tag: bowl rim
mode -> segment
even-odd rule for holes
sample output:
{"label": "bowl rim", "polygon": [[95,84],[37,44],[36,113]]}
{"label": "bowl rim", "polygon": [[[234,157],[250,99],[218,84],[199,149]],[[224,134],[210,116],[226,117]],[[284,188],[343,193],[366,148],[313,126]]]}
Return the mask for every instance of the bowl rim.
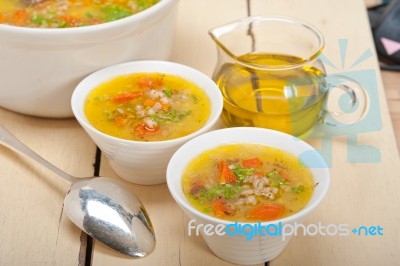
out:
{"label": "bowl rim", "polygon": [[[173,171],[175,162],[180,153],[189,150],[194,151],[190,147],[196,143],[203,142],[214,135],[222,134],[228,134],[237,136],[239,131],[244,133],[252,131],[263,133],[271,137],[275,136],[279,136],[291,139],[308,150],[316,151],[314,152],[322,164],[322,167],[316,168],[322,171],[325,181],[324,186],[320,185],[322,190],[319,197],[318,197],[312,202],[307,203],[305,207],[299,211],[289,216],[275,220],[260,222],[261,225],[278,224],[278,223],[287,224],[303,220],[300,218],[304,217],[313,212],[324,199],[330,187],[330,174],[328,170],[328,167],[323,157],[312,146],[300,139],[291,135],[285,133],[270,129],[254,127],[232,127],[228,128],[224,128],[211,131],[196,137],[183,144],[172,156],[167,167],[166,175],[167,185],[171,195],[180,206],[186,211],[210,223],[228,225],[235,223],[242,225],[247,224],[255,224],[259,222],[244,222],[224,220],[205,214],[193,207],[186,199],[181,197],[175,193],[175,184],[178,178],[173,176],[171,172]],[[249,143],[253,143],[262,145],[269,146],[249,139]],[[197,155],[209,150],[210,148],[202,149]],[[212,145],[214,148],[221,145],[225,145],[225,143]],[[179,177],[179,183],[181,183],[181,177]],[[282,150],[287,151],[278,147],[274,147]],[[317,167],[306,167],[312,169]],[[243,141],[244,140],[238,140],[238,142]]]}
{"label": "bowl rim", "polygon": [[[147,146],[158,145],[172,145],[184,142],[211,129],[218,121],[223,108],[223,101],[222,94],[213,80],[200,71],[189,66],[174,62],[159,60],[141,60],[137,61],[133,61],[112,65],[98,70],[90,74],[80,81],[72,93],[71,102],[71,106],[74,116],[83,127],[95,134],[100,136],[105,139],[127,145],[143,145]],[[84,115],[84,103],[88,94],[93,88],[89,89],[85,94],[83,99],[78,94],[87,87],[87,82],[107,72],[120,69],[120,73],[116,75],[111,75],[114,77],[131,73],[136,73],[153,72],[164,73],[161,71],[138,71],[126,72],[121,70],[128,69],[132,66],[146,65],[153,66],[156,68],[163,66],[173,67],[173,68],[177,69],[176,73],[171,75],[175,75],[194,83],[196,82],[187,78],[183,75],[178,74],[179,70],[184,70],[193,73],[197,78],[202,80],[215,90],[215,97],[212,98],[207,95],[210,101],[211,107],[215,101],[216,108],[211,111],[210,116],[204,125],[196,131],[178,138],[159,141],[140,141],[123,139],[106,134],[95,128],[87,119]],[[98,85],[103,82],[97,82]]]}
{"label": "bowl rim", "polygon": [[7,32],[15,34],[23,34],[46,35],[65,35],[86,34],[92,32],[100,31],[110,29],[128,24],[148,18],[155,17],[155,14],[160,13],[164,10],[178,3],[179,0],[160,0],[159,2],[152,6],[144,10],[126,17],[112,21],[91,25],[78,27],[56,28],[38,28],[17,26],[6,24],[0,24],[0,32]]}

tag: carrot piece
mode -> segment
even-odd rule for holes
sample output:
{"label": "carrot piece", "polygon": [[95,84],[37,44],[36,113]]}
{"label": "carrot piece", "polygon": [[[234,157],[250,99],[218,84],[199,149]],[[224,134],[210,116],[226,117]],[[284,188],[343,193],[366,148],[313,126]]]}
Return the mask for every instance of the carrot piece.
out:
{"label": "carrot piece", "polygon": [[260,205],[256,207],[252,210],[247,213],[246,217],[259,220],[262,221],[266,221],[273,220],[278,218],[282,215],[284,210],[284,206],[283,205],[275,204],[268,204],[264,205]]}
{"label": "carrot piece", "polygon": [[161,79],[154,80],[149,77],[143,77],[137,81],[137,85],[142,89],[154,88],[162,86],[163,83]]}
{"label": "carrot piece", "polygon": [[278,174],[279,176],[287,181],[289,181],[290,177],[289,179],[289,175],[287,171],[285,170],[280,170]]}
{"label": "carrot piece", "polygon": [[258,158],[249,158],[251,159],[246,159],[242,160],[242,165],[246,168],[257,168],[262,166],[262,163],[260,159]]}
{"label": "carrot piece", "polygon": [[161,109],[166,112],[167,111],[170,109],[171,105],[167,103],[165,104],[160,104],[162,105]]}
{"label": "carrot piece", "polygon": [[235,175],[231,170],[226,162],[222,160],[220,160],[218,165],[220,173],[219,176],[219,181],[218,179],[219,184],[235,183],[237,180]]}
{"label": "carrot piece", "polygon": [[221,199],[217,199],[212,202],[213,212],[214,210],[214,215],[218,217],[223,217],[227,214],[225,212],[226,210],[226,206],[223,200]]}
{"label": "carrot piece", "polygon": [[58,19],[66,23],[69,27],[73,27],[78,25],[79,21],[78,19],[72,16],[64,15],[60,16],[59,15]]}
{"label": "carrot piece", "polygon": [[152,129],[148,128],[145,123],[139,123],[135,128],[135,134],[141,137],[145,136],[146,134],[153,133],[159,131],[160,127],[158,126]]}
{"label": "carrot piece", "polygon": [[28,19],[28,13],[24,10],[20,9],[16,11],[15,12],[13,16],[14,21],[16,25],[23,25]]}
{"label": "carrot piece", "polygon": [[118,94],[112,97],[112,101],[116,103],[125,103],[130,101],[143,95],[143,93],[141,92],[126,92],[124,93]]}
{"label": "carrot piece", "polygon": [[145,88],[151,88],[152,82],[150,78],[148,77],[144,77],[140,79],[137,81],[137,85],[138,84],[140,88],[144,89]]}
{"label": "carrot piece", "polygon": [[147,107],[151,107],[154,106],[154,105],[157,101],[154,99],[146,99],[143,104],[143,106]]}
{"label": "carrot piece", "polygon": [[253,175],[257,176],[257,177],[261,178],[265,176],[265,172],[260,170],[258,171],[254,171]]}
{"label": "carrot piece", "polygon": [[128,119],[120,115],[119,115],[115,117],[114,120],[115,124],[118,126],[124,126],[128,121]]}

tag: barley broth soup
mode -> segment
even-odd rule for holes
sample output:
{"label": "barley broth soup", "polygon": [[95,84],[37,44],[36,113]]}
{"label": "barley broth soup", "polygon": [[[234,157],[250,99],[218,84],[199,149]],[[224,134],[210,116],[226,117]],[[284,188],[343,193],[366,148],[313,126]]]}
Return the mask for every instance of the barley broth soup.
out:
{"label": "barley broth soup", "polygon": [[256,144],[233,144],[220,146],[205,152],[190,162],[183,175],[182,183],[185,196],[194,207],[200,211],[211,216],[225,220],[243,222],[269,221],[279,219],[293,214],[303,209],[310,199],[315,185],[311,173],[296,157],[291,154],[275,148]]}
{"label": "barley broth soup", "polygon": [[114,137],[139,141],[160,141],[178,138],[195,132],[205,124],[211,113],[211,104],[206,94],[196,85],[180,77],[172,75],[159,73],[136,73],[119,76],[101,84],[92,91],[88,96],[85,103],[85,114],[90,123],[99,130]]}
{"label": "barley broth soup", "polygon": [[121,19],[142,11],[156,4],[160,0],[45,0],[40,3],[31,5],[25,5],[19,0],[2,0],[0,3],[0,23],[4,24],[8,24],[16,26],[38,28],[61,28],[87,26]]}

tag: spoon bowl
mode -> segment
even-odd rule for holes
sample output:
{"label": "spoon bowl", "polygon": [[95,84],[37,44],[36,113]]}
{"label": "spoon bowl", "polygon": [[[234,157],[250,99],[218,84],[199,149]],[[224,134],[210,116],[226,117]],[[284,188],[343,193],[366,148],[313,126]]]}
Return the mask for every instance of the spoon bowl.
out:
{"label": "spoon bowl", "polygon": [[154,234],[150,220],[143,206],[133,193],[126,190],[113,179],[102,177],[97,177],[92,179],[78,182],[73,184],[64,201],[64,210],[72,221],[89,235],[107,245],[125,254],[135,257],[143,257],[152,252],[155,246]]}
{"label": "spoon bowl", "polygon": [[113,249],[129,256],[137,258],[144,257],[151,253],[155,247],[155,238],[154,231],[149,217],[143,205],[137,197],[132,192],[125,189],[122,184],[115,180],[107,177],[92,177],[82,178],[74,177],[62,171],[47,161],[31,150],[10,133],[4,126],[0,125],[0,142],[6,146],[29,157],[70,182],[72,185],[64,200],[64,210],[73,223],[89,235]]}

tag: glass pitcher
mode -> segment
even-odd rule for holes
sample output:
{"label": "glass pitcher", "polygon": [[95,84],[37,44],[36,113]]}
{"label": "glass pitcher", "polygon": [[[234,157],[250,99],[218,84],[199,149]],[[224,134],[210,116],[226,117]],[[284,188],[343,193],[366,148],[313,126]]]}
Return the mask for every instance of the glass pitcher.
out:
{"label": "glass pitcher", "polygon": [[[318,58],[324,47],[324,39],[322,34],[312,25],[291,18],[258,16],[245,18],[210,30],[209,33],[216,44],[218,49],[218,58],[213,77],[224,97],[224,110],[221,118],[226,126],[251,126],[268,128],[284,132],[299,137],[306,136],[318,121],[327,123],[327,114],[334,118],[329,124],[333,125],[346,124],[353,124],[362,118],[366,110],[366,93],[357,82],[346,77],[340,76],[333,76],[327,77],[323,63]],[[338,103],[331,104],[339,101],[339,96],[344,93],[348,94],[349,99],[346,113],[338,109]],[[332,93],[334,88],[339,89],[340,93]],[[333,108],[328,106],[337,106]]]}

